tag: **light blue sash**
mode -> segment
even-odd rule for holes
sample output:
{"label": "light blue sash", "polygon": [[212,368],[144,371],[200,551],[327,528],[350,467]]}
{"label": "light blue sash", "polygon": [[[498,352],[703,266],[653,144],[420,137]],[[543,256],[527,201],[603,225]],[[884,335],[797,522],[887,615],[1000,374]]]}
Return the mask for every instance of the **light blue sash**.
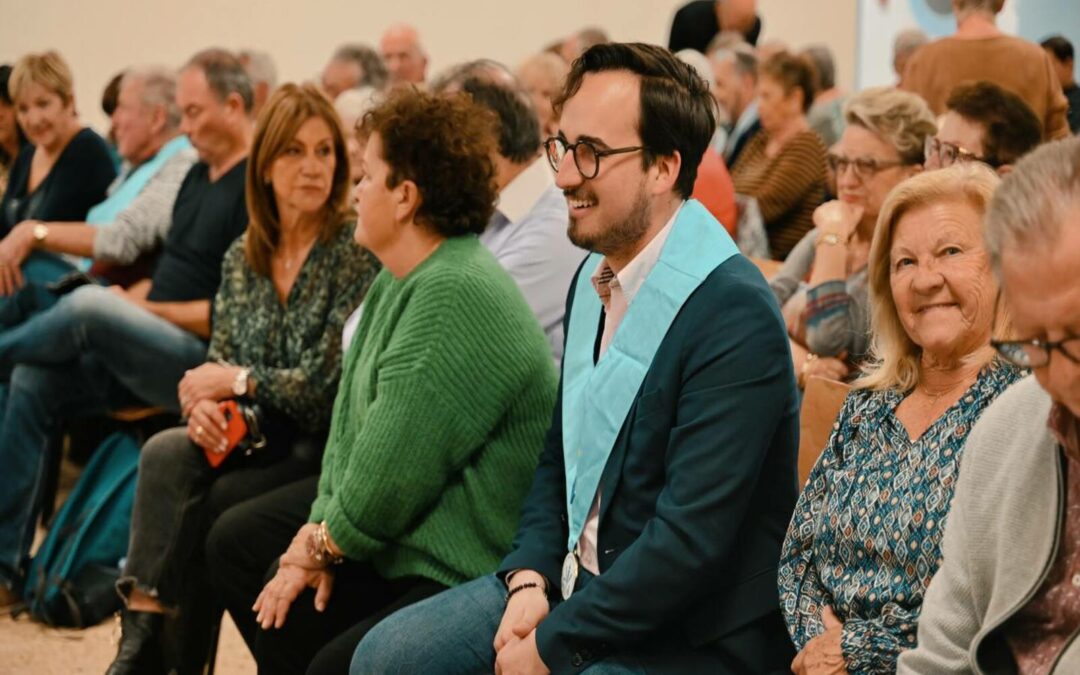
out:
{"label": "light blue sash", "polygon": [[690,199],[682,206],[656,264],[636,294],[606,351],[594,366],[593,357],[602,305],[590,278],[602,261],[601,254],[592,253],[582,268],[576,285],[564,356],[562,418],[569,533],[568,550],[572,550],[579,540],[611,451],[658,348],[685,301],[715,268],[739,251],[725,229],[699,202]]}
{"label": "light blue sash", "polygon": [[123,181],[105,200],[91,208],[87,213],[86,222],[92,225],[107,225],[114,222],[119,213],[126,209],[170,158],[178,152],[191,146],[186,136],[178,136],[160,148],[156,155],[132,171]]}
{"label": "light blue sash", "polygon": [[[86,218],[88,224],[96,226],[107,226],[113,223],[119,214],[130,206],[133,201],[170,158],[180,151],[192,147],[187,137],[182,135],[173,139],[160,148],[156,155],[129,173],[115,190],[111,192],[105,200],[89,209]],[[92,261],[88,259],[72,257],[70,260],[81,270],[86,271],[91,267]]]}

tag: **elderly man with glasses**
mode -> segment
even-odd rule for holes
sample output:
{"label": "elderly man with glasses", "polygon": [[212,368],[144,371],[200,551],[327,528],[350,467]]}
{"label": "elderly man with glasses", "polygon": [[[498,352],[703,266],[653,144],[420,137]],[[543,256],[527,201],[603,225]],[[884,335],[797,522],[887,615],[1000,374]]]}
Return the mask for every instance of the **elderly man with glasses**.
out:
{"label": "elderly man with glasses", "polygon": [[925,165],[927,169],[945,168],[957,162],[976,161],[985,163],[1002,175],[1007,174],[1018,159],[1036,147],[1042,140],[1041,125],[1033,110],[1018,96],[987,80],[960,85],[953,90],[946,103],[947,109],[941,118],[937,135],[925,141]]}
{"label": "elderly man with glasses", "polygon": [[1080,289],[1080,140],[1073,139],[1044,146],[1019,162],[996,193],[987,217],[987,245],[1011,315],[1016,339],[993,342],[1001,357],[1032,370],[1033,375],[1011,388],[991,406],[970,434],[943,545],[943,564],[929,586],[918,631],[918,648],[900,657],[898,672],[936,674],[1005,672],[1066,674],[1080,672],[1080,646],[1075,639],[1080,628]]}

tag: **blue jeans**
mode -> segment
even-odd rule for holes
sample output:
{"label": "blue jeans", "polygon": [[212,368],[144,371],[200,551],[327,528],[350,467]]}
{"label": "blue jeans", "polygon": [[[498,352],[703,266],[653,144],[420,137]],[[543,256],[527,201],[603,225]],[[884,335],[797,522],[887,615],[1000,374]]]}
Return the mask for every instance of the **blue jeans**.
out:
{"label": "blue jeans", "polygon": [[[495,575],[488,575],[449,590],[398,611],[382,621],[363,638],[354,654],[349,675],[432,673],[443,675],[489,675],[494,672],[495,656],[493,643],[505,606],[505,586]],[[632,656],[608,657],[583,671],[589,675],[642,675],[647,672]]]}
{"label": "blue jeans", "polygon": [[59,459],[61,425],[63,420],[98,415],[124,405],[151,404],[178,411],[177,386],[185,370],[201,364],[205,360],[206,346],[198,337],[167,322],[100,287],[85,286],[64,297],[55,306],[0,334],[0,371],[11,374],[6,386],[0,385],[0,474],[5,478],[0,495],[0,583],[13,588],[21,584],[37,518],[40,513],[46,475]]}

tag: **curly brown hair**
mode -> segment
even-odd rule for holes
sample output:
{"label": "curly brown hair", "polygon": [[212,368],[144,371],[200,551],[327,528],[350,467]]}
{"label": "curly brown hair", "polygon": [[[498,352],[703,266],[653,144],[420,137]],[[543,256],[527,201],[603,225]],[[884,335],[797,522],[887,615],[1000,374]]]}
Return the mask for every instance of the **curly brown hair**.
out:
{"label": "curly brown hair", "polygon": [[401,88],[390,93],[383,102],[365,114],[358,126],[358,133],[363,141],[377,133],[381,142],[383,159],[388,165],[387,187],[392,189],[408,179],[416,185],[421,197],[415,218],[416,222],[446,237],[480,233],[485,230],[492,214],[497,193],[491,156],[497,149],[497,121],[493,113],[473,102],[468,95],[435,95],[412,88]]}

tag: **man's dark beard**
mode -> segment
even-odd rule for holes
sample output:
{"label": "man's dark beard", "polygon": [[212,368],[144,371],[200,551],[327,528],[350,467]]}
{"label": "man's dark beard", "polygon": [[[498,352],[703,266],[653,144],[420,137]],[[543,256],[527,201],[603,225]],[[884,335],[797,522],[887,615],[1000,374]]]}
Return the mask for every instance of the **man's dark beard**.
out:
{"label": "man's dark beard", "polygon": [[635,247],[645,234],[649,227],[649,202],[643,186],[638,193],[631,211],[625,220],[613,223],[609,227],[594,235],[584,235],[577,229],[575,220],[571,217],[567,235],[572,243],[580,248],[609,256]]}

